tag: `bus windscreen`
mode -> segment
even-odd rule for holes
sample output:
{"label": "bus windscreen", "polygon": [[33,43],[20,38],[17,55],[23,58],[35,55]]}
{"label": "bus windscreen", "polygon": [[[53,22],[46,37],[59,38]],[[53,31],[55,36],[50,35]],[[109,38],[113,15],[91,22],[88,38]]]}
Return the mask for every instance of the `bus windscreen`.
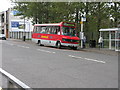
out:
{"label": "bus windscreen", "polygon": [[75,28],[69,27],[62,27],[62,35],[69,36],[76,36],[76,33]]}

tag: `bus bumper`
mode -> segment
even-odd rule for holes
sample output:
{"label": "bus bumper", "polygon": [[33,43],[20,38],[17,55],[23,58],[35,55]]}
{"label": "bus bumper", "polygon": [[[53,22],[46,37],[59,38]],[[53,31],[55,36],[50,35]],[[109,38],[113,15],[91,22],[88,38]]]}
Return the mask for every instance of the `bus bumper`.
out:
{"label": "bus bumper", "polygon": [[78,47],[79,45],[80,44],[75,44],[65,43],[61,43],[62,46],[74,47]]}

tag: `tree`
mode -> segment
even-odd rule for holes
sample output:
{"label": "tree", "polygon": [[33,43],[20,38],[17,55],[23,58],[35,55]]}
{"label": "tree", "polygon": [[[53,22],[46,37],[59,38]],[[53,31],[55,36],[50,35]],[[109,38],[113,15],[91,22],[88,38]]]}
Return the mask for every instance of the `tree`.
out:
{"label": "tree", "polygon": [[110,17],[113,17],[114,19],[113,24],[114,22],[114,26],[116,26],[119,18],[120,18],[120,4],[119,2],[111,3],[111,5],[107,2],[17,2],[16,5],[15,9],[16,9],[21,12],[21,13],[18,14],[23,16],[28,18],[32,18],[33,22],[33,24],[38,23],[56,23],[64,21],[67,22],[75,22],[77,27],[76,29],[78,33],[79,31],[80,33],[80,26],[81,16],[84,14],[86,18],[86,19],[88,21],[84,22],[84,31],[88,41],[92,39],[96,39],[97,40],[99,36],[99,29],[102,28],[109,28],[111,22],[110,21]]}
{"label": "tree", "polygon": [[110,8],[110,13],[108,14],[110,14],[113,19],[114,17],[114,27],[117,27],[118,23],[119,21],[120,23],[120,2],[116,2],[112,3],[111,1],[110,5],[109,10]]}

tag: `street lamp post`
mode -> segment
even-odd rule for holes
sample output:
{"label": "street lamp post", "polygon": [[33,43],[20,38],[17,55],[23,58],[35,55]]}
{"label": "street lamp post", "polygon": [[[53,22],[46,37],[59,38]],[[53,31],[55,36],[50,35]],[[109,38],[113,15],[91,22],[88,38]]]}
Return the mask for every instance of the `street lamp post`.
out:
{"label": "street lamp post", "polygon": [[24,19],[24,31],[23,40],[24,42],[26,38],[25,33],[25,16]]}

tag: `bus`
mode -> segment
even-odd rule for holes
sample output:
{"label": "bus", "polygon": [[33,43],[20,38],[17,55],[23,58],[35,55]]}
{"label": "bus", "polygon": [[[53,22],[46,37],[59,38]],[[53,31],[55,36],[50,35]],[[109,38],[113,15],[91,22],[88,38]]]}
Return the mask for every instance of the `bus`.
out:
{"label": "bus", "polygon": [[80,39],[81,38],[77,37],[75,27],[75,23],[63,22],[59,22],[61,23],[44,24],[35,24],[33,30],[32,37],[32,41],[40,45],[41,47],[41,45],[54,46],[58,48],[60,48],[64,46],[66,46],[71,48],[75,50],[78,48]]}

